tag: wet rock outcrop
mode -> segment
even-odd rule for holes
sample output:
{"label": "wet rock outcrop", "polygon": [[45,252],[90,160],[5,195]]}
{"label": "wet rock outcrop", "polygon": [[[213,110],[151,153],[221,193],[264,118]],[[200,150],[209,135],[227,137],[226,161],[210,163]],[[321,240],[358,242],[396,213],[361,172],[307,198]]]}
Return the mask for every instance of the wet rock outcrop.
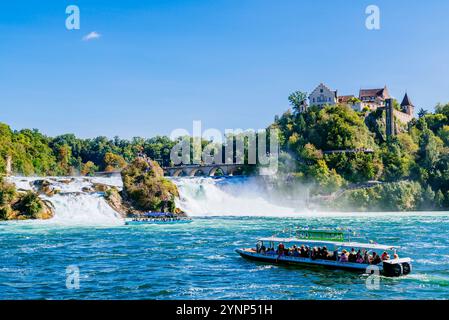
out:
{"label": "wet rock outcrop", "polygon": [[0,178],[0,220],[15,220],[38,219],[51,219],[54,215],[54,209],[51,203],[40,198],[38,193],[33,191],[19,192],[16,189],[14,185],[7,182]]}
{"label": "wet rock outcrop", "polygon": [[47,180],[36,180],[32,182],[32,186],[35,191],[39,194],[43,194],[49,197],[50,197],[60,192],[60,191],[52,186],[51,182]]}
{"label": "wet rock outcrop", "polygon": [[175,200],[179,195],[176,185],[164,177],[163,171],[159,164],[147,158],[136,158],[133,162],[128,165],[122,172],[123,189],[120,191],[113,187],[108,187],[105,191],[105,198],[111,206],[113,208],[124,216],[129,215],[137,215],[146,212],[169,212],[183,216],[185,215],[180,209],[176,208]]}

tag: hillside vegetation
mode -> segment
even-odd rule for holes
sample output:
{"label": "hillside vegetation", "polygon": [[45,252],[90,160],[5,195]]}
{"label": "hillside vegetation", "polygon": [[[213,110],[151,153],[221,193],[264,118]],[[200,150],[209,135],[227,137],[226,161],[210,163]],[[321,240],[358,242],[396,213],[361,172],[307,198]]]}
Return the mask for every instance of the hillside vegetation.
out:
{"label": "hillside vegetation", "polygon": [[[276,119],[270,128],[278,128],[281,153],[279,162],[280,190],[286,193],[295,192],[291,185],[295,183],[308,184],[312,196],[333,195],[338,190],[350,188],[330,204],[321,204],[332,208],[364,210],[378,209],[399,210],[449,209],[449,104],[436,106],[434,114],[420,110],[419,117],[407,125],[397,123],[400,133],[387,139],[385,132],[385,112],[381,110],[357,112],[346,105],[335,105],[322,108],[311,107],[304,113],[298,112],[297,102],[303,99],[305,95],[292,95],[290,100],[294,107]],[[115,138],[98,137],[93,139],[79,139],[71,133],[51,138],[34,129],[14,131],[7,125],[0,123],[0,176],[6,172],[6,156],[11,156],[13,173],[27,175],[91,175],[98,171],[120,171],[142,154],[165,166],[171,165],[170,151],[177,142],[163,136],[146,139],[137,137],[130,140]],[[136,199],[141,207],[147,209],[152,208],[172,210],[171,195],[177,194],[155,168],[145,168],[156,174],[152,177],[134,172],[128,167],[124,172],[129,195]],[[148,190],[138,190],[138,179],[144,179],[151,190],[161,195],[158,201],[144,195]],[[357,188],[370,181],[381,182],[371,189]],[[343,153],[328,153],[333,150],[348,151]],[[254,168],[249,166],[242,172],[251,172]],[[137,168],[142,164],[134,163]],[[1,188],[8,189],[3,183]],[[162,189],[170,190],[167,194]]]}
{"label": "hillside vegetation", "polygon": [[[374,180],[382,183],[373,188],[354,189],[346,192],[329,206],[338,209],[375,210],[408,210],[445,209],[449,208],[449,104],[436,106],[435,113],[420,112],[420,117],[407,125],[398,126],[401,132],[395,136],[386,139],[384,114],[381,110],[358,112],[345,105],[335,105],[322,108],[311,107],[304,113],[288,111],[276,119],[272,126],[279,129],[281,146],[280,175],[289,176],[288,183],[295,181],[312,185],[312,195],[328,194],[348,186],[352,186]],[[344,150],[349,151],[344,153],[327,153],[333,150]]]}

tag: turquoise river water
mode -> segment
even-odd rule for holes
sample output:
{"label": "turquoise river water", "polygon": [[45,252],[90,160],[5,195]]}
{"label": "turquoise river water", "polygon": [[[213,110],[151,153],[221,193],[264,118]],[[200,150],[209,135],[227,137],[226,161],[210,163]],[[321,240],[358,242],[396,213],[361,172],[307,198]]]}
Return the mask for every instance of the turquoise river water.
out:
{"label": "turquoise river water", "polygon": [[[370,214],[334,217],[330,216],[284,217],[246,217],[242,216],[196,217],[191,224],[131,226],[120,225],[100,226],[73,226],[33,221],[0,223],[0,299],[389,299],[449,299],[449,242],[447,234],[449,227],[449,213],[436,214]],[[254,246],[256,237],[269,236],[286,226],[307,225],[313,227],[350,227],[380,243],[402,246],[401,257],[410,256],[413,260],[413,274],[398,278],[380,278],[379,286],[373,288],[367,285],[367,276],[344,271],[287,267],[252,262],[242,259],[233,249],[240,247]],[[66,286],[68,265],[79,269],[79,286]]]}

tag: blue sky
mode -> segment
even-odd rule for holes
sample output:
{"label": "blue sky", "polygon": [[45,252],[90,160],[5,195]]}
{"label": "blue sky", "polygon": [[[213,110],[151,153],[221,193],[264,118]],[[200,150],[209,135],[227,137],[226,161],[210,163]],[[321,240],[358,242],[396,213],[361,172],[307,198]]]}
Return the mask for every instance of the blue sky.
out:
{"label": "blue sky", "polygon": [[[278,115],[288,108],[287,96],[294,90],[311,91],[321,81],[343,94],[357,94],[360,87],[389,87],[392,95],[401,100],[406,89],[417,107],[432,110],[437,102],[449,102],[449,2],[444,0],[420,1],[379,1],[221,0],[109,1],[92,0],[76,1],[2,1],[0,5],[0,121],[10,124],[14,129],[35,128],[51,136],[71,132],[82,137],[91,137],[99,135],[129,137],[168,134],[177,127],[192,130],[192,120],[201,120],[204,128],[265,128]],[[371,4],[379,5],[381,15],[381,30],[372,31],[365,28],[365,8]],[[68,31],[65,27],[65,8],[72,3],[81,9],[81,29]],[[99,39],[83,42],[82,37],[94,31],[102,35]]]}

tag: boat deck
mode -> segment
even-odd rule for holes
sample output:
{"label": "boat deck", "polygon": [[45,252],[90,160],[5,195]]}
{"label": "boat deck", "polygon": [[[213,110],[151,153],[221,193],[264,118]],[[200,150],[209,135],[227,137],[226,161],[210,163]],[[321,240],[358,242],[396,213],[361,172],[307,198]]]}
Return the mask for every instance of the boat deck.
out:
{"label": "boat deck", "polygon": [[192,220],[190,219],[170,220],[139,220],[125,219],[125,224],[128,225],[138,225],[157,224],[155,225],[164,224],[183,224],[192,222]]}
{"label": "boat deck", "polygon": [[[243,257],[252,260],[264,262],[281,264],[300,265],[311,265],[328,267],[330,268],[343,269],[355,271],[366,271],[370,264],[348,262],[343,262],[332,260],[316,259],[314,260],[310,258],[290,256],[283,255],[279,256],[276,254],[266,254],[258,253],[253,249],[236,249],[236,252],[240,254]],[[410,262],[410,258],[404,258],[400,259],[396,259],[383,262],[390,263],[395,263]],[[383,263],[377,265],[379,271],[383,271]]]}

